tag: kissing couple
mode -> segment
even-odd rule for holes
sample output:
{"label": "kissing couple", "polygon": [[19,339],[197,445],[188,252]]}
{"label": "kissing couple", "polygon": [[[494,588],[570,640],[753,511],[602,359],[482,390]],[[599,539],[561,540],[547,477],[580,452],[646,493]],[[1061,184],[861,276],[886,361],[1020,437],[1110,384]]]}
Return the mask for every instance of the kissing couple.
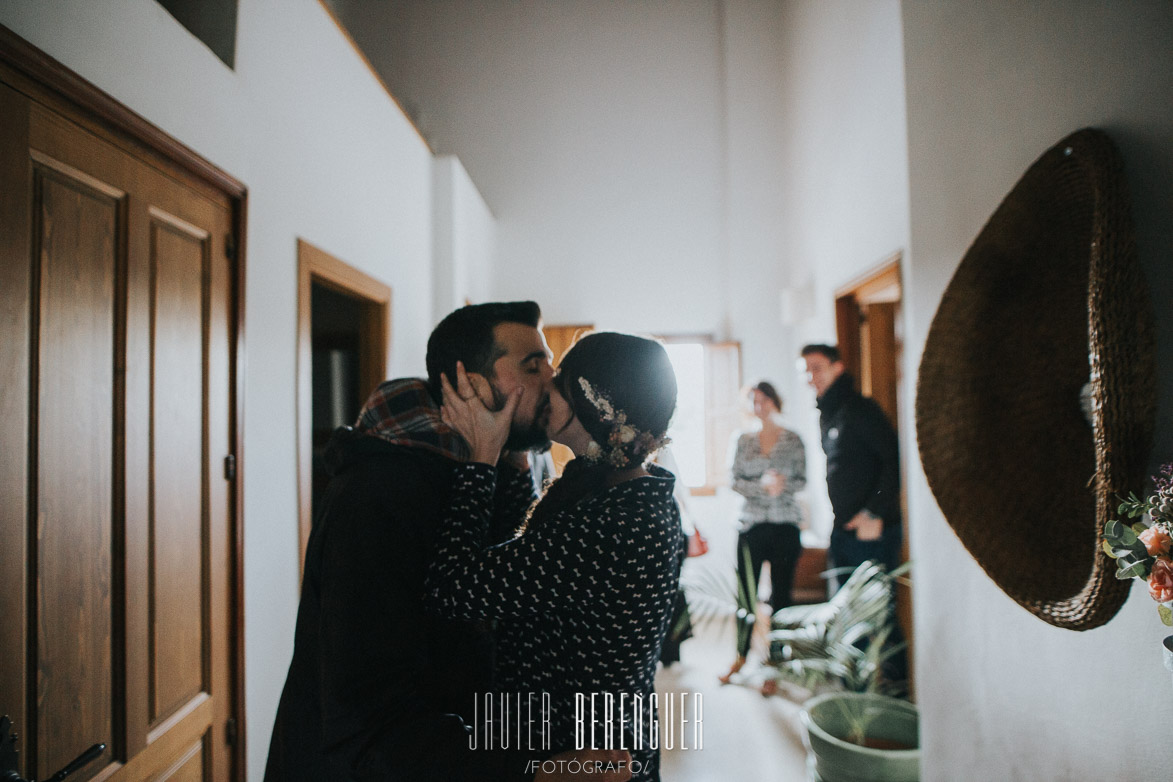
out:
{"label": "kissing couple", "polygon": [[[672,474],[649,461],[663,444],[676,403],[676,378],[663,345],[644,337],[608,332],[589,333],[568,350],[554,372],[534,301],[469,305],[449,314],[430,334],[426,359],[428,378],[387,380],[369,397],[355,425],[336,430],[325,455],[332,476],[308,542],[293,654],[271,741],[265,781],[434,780],[659,780],[655,713],[645,713],[676,596],[683,539]],[[539,497],[530,472],[530,452],[547,449],[551,440],[568,446],[575,457]]]}

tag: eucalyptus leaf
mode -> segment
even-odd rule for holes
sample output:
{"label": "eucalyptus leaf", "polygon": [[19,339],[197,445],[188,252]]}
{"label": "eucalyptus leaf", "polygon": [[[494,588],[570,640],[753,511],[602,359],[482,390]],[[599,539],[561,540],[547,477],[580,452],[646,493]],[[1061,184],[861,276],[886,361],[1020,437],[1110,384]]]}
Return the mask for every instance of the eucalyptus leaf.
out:
{"label": "eucalyptus leaf", "polygon": [[1102,547],[1105,553],[1109,556],[1115,559],[1117,556],[1113,551],[1111,544],[1105,539],[1102,543]]}
{"label": "eucalyptus leaf", "polygon": [[1122,526],[1120,537],[1121,542],[1129,546],[1137,542],[1138,538],[1136,533],[1129,527]]}
{"label": "eucalyptus leaf", "polygon": [[[1105,526],[1105,537],[1110,539],[1119,540],[1123,527],[1122,523],[1116,520],[1110,520]],[[1122,505],[1119,512],[1123,514],[1125,509],[1123,505]]]}
{"label": "eucalyptus leaf", "polygon": [[1173,611],[1167,605],[1159,604],[1158,609],[1159,615],[1163,624],[1167,626],[1173,626]]}
{"label": "eucalyptus leaf", "polygon": [[1142,578],[1146,573],[1146,567],[1144,562],[1137,562],[1119,569],[1116,575],[1118,579],[1125,580],[1131,578]]}
{"label": "eucalyptus leaf", "polygon": [[1127,548],[1131,551],[1132,555],[1138,559],[1145,560],[1149,559],[1149,557],[1147,549],[1143,542],[1137,540],[1136,542],[1129,544]]}
{"label": "eucalyptus leaf", "polygon": [[1132,525],[1132,529],[1138,536],[1148,530],[1150,527],[1142,522],[1138,522]]}

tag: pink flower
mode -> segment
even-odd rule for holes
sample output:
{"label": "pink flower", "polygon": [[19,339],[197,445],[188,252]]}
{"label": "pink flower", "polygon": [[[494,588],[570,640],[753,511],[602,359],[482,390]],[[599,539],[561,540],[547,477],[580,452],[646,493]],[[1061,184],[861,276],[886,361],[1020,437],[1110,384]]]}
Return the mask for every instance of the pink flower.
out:
{"label": "pink flower", "polygon": [[1173,538],[1156,526],[1147,528],[1144,532],[1140,533],[1139,538],[1145,545],[1147,552],[1153,556],[1166,556],[1170,553],[1170,549],[1173,544]]}
{"label": "pink flower", "polygon": [[1148,586],[1151,597],[1158,602],[1166,602],[1173,601],[1173,561],[1165,557],[1158,557],[1155,561],[1148,579]]}

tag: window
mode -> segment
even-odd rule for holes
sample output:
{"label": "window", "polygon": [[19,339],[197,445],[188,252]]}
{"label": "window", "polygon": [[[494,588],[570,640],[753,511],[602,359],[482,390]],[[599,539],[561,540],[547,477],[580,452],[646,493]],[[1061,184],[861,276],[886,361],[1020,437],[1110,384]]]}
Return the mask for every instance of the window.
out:
{"label": "window", "polygon": [[672,455],[677,464],[680,480],[695,494],[710,494],[728,481],[726,459],[730,438],[738,426],[741,375],[739,342],[715,342],[706,338],[669,338],[663,340],[677,377],[678,389],[677,409],[669,431]]}

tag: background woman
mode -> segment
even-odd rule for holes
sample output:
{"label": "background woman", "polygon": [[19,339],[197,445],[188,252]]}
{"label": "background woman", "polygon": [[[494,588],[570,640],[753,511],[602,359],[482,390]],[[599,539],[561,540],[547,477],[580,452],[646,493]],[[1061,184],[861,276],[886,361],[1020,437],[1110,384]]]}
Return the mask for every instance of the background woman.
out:
{"label": "background woman", "polygon": [[[496,470],[514,399],[497,414],[485,408],[482,377],[458,375],[458,388],[446,387],[443,418],[469,442],[473,461],[457,469],[450,514],[445,520],[425,590],[430,606],[447,614],[472,619],[498,619],[497,690],[524,697],[549,692],[549,710],[519,730],[525,738],[531,726],[535,742],[542,724],[549,724],[549,744],[529,747],[510,769],[575,746],[575,697],[586,697],[586,742],[630,749],[635,780],[659,780],[659,758],[651,700],[654,673],[676,596],[683,539],[670,472],[646,462],[661,445],[676,403],[676,380],[664,348],[654,341],[624,334],[596,333],[584,337],[563,357],[551,397],[548,435],[571,448],[576,456],[531,512],[522,535],[507,543],[485,548],[493,501]],[[601,709],[612,703],[610,716]]]}
{"label": "background woman", "polygon": [[[804,518],[794,495],[806,484],[805,452],[801,437],[782,427],[777,420],[782,408],[782,400],[772,384],[762,380],[750,390],[754,414],[760,426],[739,435],[735,449],[732,468],[732,489],[745,497],[739,518],[741,529],[738,542],[737,561],[739,585],[755,595],[764,562],[770,562],[772,611],[791,605],[793,577],[801,551],[800,526]],[[729,672],[720,678],[724,684],[745,665],[752,633],[740,633],[736,659]],[[749,550],[751,571],[747,572],[743,550]]]}

